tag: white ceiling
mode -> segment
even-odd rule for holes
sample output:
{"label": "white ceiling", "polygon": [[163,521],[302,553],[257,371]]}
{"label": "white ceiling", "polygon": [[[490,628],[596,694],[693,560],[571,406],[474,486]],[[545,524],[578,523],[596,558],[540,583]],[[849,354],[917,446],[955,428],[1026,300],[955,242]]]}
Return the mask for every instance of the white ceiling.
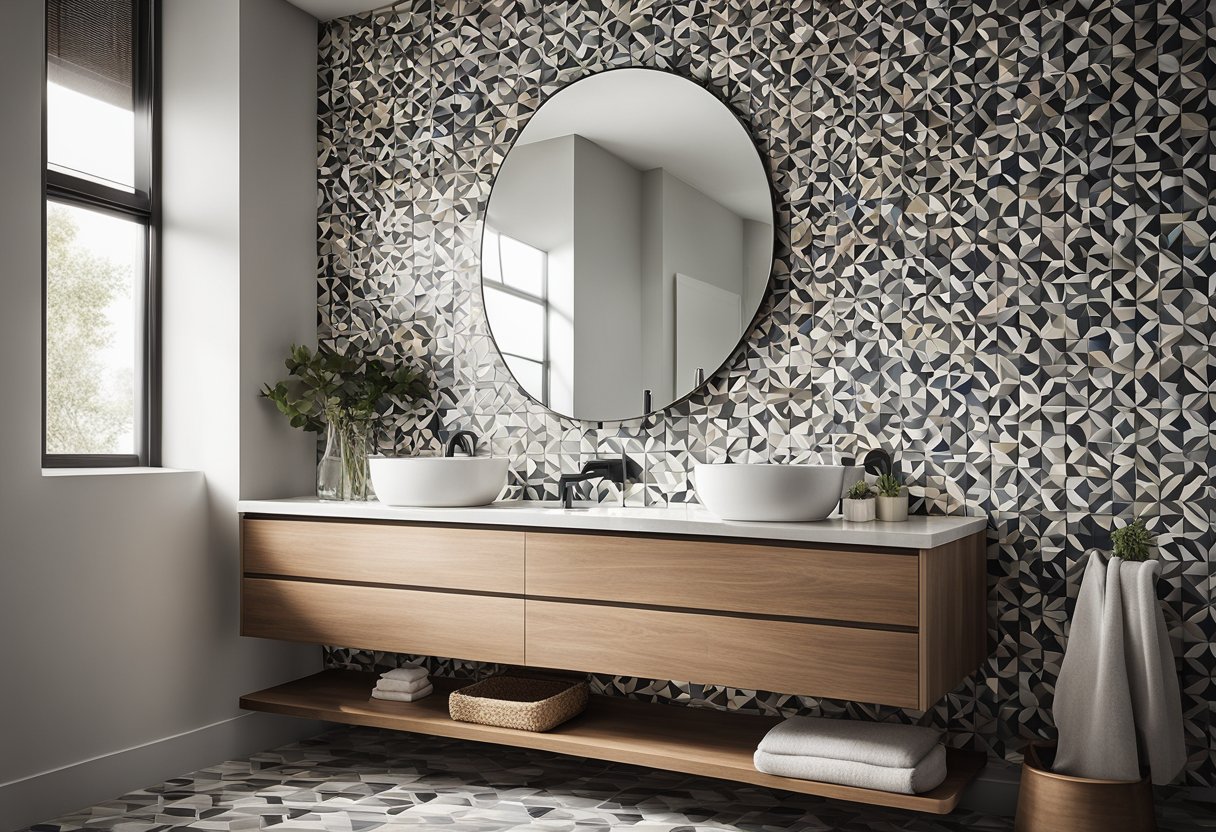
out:
{"label": "white ceiling", "polygon": [[698,84],[680,76],[657,70],[633,68],[608,71],[588,77],[556,93],[529,121],[519,139],[521,145],[577,133],[642,171],[662,168],[743,217],[772,224],[772,206],[767,177],[757,151],[744,128],[728,108]]}
{"label": "white ceiling", "polygon": [[293,5],[311,14],[320,20],[326,20],[366,11],[387,5],[391,0],[287,0]]}

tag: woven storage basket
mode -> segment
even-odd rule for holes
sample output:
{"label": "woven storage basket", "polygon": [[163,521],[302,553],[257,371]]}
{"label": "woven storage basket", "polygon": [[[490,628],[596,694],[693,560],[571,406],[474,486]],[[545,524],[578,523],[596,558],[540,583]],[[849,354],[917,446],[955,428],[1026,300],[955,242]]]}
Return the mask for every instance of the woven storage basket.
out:
{"label": "woven storage basket", "polygon": [[587,705],[589,693],[587,683],[505,676],[489,678],[453,692],[449,697],[449,709],[452,720],[537,732],[548,731],[582,712]]}

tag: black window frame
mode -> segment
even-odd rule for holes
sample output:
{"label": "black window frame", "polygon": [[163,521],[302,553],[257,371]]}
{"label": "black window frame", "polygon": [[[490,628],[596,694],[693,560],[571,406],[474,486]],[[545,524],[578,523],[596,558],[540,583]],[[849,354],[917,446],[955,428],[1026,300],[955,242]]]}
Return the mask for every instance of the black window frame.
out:
{"label": "black window frame", "polygon": [[[160,466],[160,334],[159,249],[160,211],[158,189],[160,152],[159,99],[159,0],[133,0],[133,91],[135,114],[135,146],[134,193],[49,168],[47,154],[47,73],[44,47],[42,139],[43,214],[42,219],[42,415],[41,462],[43,468],[154,467]],[[46,280],[47,208],[50,201],[96,211],[139,223],[146,229],[141,304],[137,319],[142,324],[140,362],[136,367],[135,454],[49,454],[46,445],[47,411],[47,287]]]}

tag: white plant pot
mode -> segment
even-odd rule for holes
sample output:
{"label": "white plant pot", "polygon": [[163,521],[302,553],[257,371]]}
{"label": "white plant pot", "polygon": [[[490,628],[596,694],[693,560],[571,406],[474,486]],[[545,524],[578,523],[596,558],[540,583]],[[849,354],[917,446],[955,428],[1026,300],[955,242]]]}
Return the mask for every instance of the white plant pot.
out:
{"label": "white plant pot", "polygon": [[897,497],[878,496],[875,500],[877,504],[877,519],[881,521],[892,522],[906,521],[908,517],[908,495],[904,493]]}
{"label": "white plant pot", "polygon": [[876,514],[876,498],[870,498],[856,499],[847,498],[843,499],[843,511],[844,519],[851,522],[865,522],[874,521]]}

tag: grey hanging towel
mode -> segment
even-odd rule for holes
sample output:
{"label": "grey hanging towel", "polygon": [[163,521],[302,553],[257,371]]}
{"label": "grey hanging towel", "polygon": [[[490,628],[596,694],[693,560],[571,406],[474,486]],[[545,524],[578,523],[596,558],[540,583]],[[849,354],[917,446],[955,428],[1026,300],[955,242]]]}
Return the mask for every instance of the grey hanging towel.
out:
{"label": "grey hanging towel", "polygon": [[1057,685],[1053,710],[1060,740],[1053,770],[1064,774],[1094,779],[1139,780],[1141,763],[1147,764],[1154,784],[1170,783],[1186,763],[1179,688],[1174,660],[1155,587],[1157,562],[1125,562],[1118,558],[1107,559],[1095,549],[1089,555]]}

